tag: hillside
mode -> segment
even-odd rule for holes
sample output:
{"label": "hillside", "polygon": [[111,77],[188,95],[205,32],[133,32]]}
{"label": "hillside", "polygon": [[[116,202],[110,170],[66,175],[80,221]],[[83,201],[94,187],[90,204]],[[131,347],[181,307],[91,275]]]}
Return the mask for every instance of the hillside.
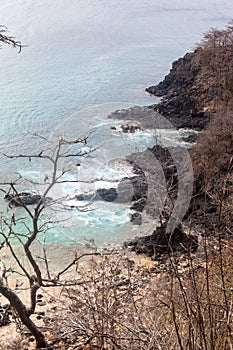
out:
{"label": "hillside", "polygon": [[196,144],[192,148],[190,152],[192,159],[195,179],[194,190],[194,198],[188,214],[190,221],[203,226],[208,233],[226,230],[226,233],[232,233],[233,174],[232,172],[233,162],[233,44],[233,26],[231,22],[224,30],[211,29],[205,36],[194,52],[188,54],[173,63],[171,71],[158,85],[149,87],[146,91],[162,98],[160,103],[151,107],[170,120],[172,124],[178,128],[192,128],[200,131]]}
{"label": "hillside", "polygon": [[[43,335],[43,345],[36,343],[23,316],[16,312],[21,299],[9,298],[10,304],[1,296],[0,303],[0,319],[1,323],[0,350],[32,349],[39,348],[67,350],[90,350],[94,349],[111,350],[119,349],[178,350],[229,350],[233,348],[232,314],[233,296],[232,289],[233,235],[233,23],[224,30],[210,29],[194,52],[188,54],[173,63],[171,71],[161,83],[146,89],[151,93],[163,98],[159,104],[148,107],[136,107],[116,113],[122,119],[144,120],[146,128],[153,128],[157,122],[150,117],[161,115],[177,128],[191,128],[199,131],[195,144],[187,151],[185,147],[185,156],[190,155],[194,171],[194,189],[191,203],[183,220],[171,231],[167,231],[167,225],[180,190],[178,168],[174,160],[176,147],[165,147],[159,144],[143,152],[130,155],[127,160],[134,166],[134,192],[135,201],[133,205],[140,216],[146,207],[153,215],[153,193],[148,193],[147,180],[150,176],[154,179],[159,164],[164,176],[168,199],[164,208],[159,207],[160,224],[150,236],[135,239],[128,244],[138,253],[146,253],[152,260],[140,254],[136,255],[127,249],[99,250],[95,247],[90,253],[78,256],[76,251],[74,261],[57,274],[51,275],[46,264],[48,277],[41,284],[23,268],[24,274],[18,273],[7,280],[5,273],[12,273],[12,268],[5,270],[4,263],[0,269],[0,285],[7,296],[11,288],[20,293],[26,306],[31,294],[35,303],[28,309],[23,305],[24,316],[30,317]],[[143,170],[135,166],[148,152],[149,158]],[[181,178],[186,178],[186,161],[184,156],[181,160]],[[14,259],[21,265],[18,253],[14,254],[10,241],[6,239]],[[15,223],[14,215],[8,229],[10,234]],[[128,132],[138,128],[137,124],[126,128]],[[154,167],[148,162],[152,159],[159,160]],[[41,260],[48,261],[45,251]],[[40,289],[40,294],[35,293]]]}

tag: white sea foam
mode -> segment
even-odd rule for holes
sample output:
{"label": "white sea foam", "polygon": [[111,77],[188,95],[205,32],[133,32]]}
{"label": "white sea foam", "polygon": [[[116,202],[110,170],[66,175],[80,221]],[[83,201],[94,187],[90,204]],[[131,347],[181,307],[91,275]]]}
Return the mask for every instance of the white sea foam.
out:
{"label": "white sea foam", "polygon": [[[38,132],[47,137],[56,131],[67,130],[70,136],[79,136],[87,133],[90,129],[95,130],[90,139],[92,147],[100,147],[93,156],[93,161],[82,162],[77,179],[90,180],[91,184],[80,183],[55,188],[52,195],[66,195],[86,192],[90,193],[100,187],[114,187],[115,183],[111,181],[129,174],[127,169],[123,167],[119,172],[112,166],[111,161],[151,146],[153,142],[153,135],[145,131],[124,135],[110,129],[111,126],[119,126],[119,122],[106,120],[107,115],[116,109],[137,105],[155,104],[158,100],[144,92],[145,87],[159,82],[168,71],[172,61],[189,51],[209,27],[223,27],[231,18],[233,11],[233,0],[201,0],[191,2],[180,0],[105,0],[101,1],[91,0],[70,0],[68,7],[66,1],[50,2],[46,0],[32,1],[5,0],[1,5],[0,23],[8,26],[10,33],[27,46],[18,56],[14,50],[5,46],[0,53],[0,85],[1,89],[0,102],[0,151],[12,154],[38,150],[38,143],[33,140],[31,133]],[[85,221],[85,228],[74,228],[71,235],[73,239],[78,240],[89,234],[89,220],[99,229],[91,231],[97,235],[99,241],[122,234],[129,221],[127,207],[122,207],[121,221],[116,219],[116,206],[111,206],[112,213],[96,216],[86,213],[80,214],[79,219]],[[48,171],[47,165],[40,166],[37,162],[13,161],[0,156],[1,180],[10,180],[16,176],[16,171],[35,181],[38,173],[43,181]],[[50,239],[65,241],[65,235],[53,231]],[[168,143],[176,141],[171,134],[166,134]],[[105,223],[99,228],[97,223]],[[79,225],[76,217],[75,225]]]}

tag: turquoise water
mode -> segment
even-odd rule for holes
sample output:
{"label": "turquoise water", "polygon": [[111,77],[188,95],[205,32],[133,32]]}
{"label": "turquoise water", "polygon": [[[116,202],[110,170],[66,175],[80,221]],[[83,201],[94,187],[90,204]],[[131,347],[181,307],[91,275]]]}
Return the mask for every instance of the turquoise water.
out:
{"label": "turquoise water", "polygon": [[[223,27],[230,20],[233,13],[233,1],[207,0],[193,2],[182,0],[165,1],[151,0],[58,0],[51,2],[44,0],[1,0],[0,23],[7,25],[13,35],[27,45],[19,55],[16,50],[4,46],[0,53],[0,124],[0,151],[11,153],[26,151],[37,146],[30,133],[36,132],[48,136],[57,131],[65,130],[69,135],[73,131],[78,136],[93,128],[97,130],[95,142],[104,145],[104,165],[107,161],[138,150],[141,146],[145,148],[153,142],[149,134],[137,135],[132,139],[125,137],[120,140],[109,132],[109,127],[114,123],[107,120],[107,114],[117,108],[138,105],[148,105],[156,102],[155,98],[144,93],[145,87],[157,83],[168,71],[172,61],[192,49],[203,33],[210,27]],[[126,235],[133,230],[129,223],[128,208],[122,205],[117,207],[106,207],[72,216],[69,228],[59,228],[63,233],[53,232],[50,239],[79,241],[87,237],[98,236],[97,241],[102,241]],[[12,176],[14,171],[18,171],[30,177],[38,177],[41,171],[41,166],[15,162],[11,162],[1,157],[1,180],[5,180]]]}

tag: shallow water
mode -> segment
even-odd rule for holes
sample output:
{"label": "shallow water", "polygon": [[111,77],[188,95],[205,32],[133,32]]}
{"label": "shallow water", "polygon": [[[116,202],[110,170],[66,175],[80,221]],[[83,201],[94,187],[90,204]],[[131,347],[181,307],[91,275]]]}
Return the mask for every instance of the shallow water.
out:
{"label": "shallow water", "polygon": [[[11,33],[26,46],[19,55],[14,49],[5,47],[0,51],[0,124],[0,150],[8,153],[25,152],[38,146],[31,135],[34,131],[46,136],[63,130],[69,135],[79,136],[91,130],[95,130],[91,142],[102,146],[102,151],[96,157],[98,165],[92,172],[99,173],[109,161],[145,148],[153,143],[153,135],[147,132],[130,135],[119,135],[110,130],[110,126],[119,124],[119,122],[109,121],[106,116],[115,109],[137,105],[147,105],[157,102],[156,98],[145,93],[145,87],[157,83],[168,71],[172,61],[192,49],[203,33],[210,27],[223,27],[231,18],[233,11],[232,1],[208,0],[189,2],[182,0],[119,0],[85,0],[73,1],[57,0],[56,4],[43,0],[7,0],[1,3],[0,23],[7,25]],[[128,207],[123,205],[102,207],[102,202],[99,209],[85,213],[72,213],[70,223],[72,227],[52,230],[48,240],[73,241],[84,240],[84,237],[95,237],[98,242],[118,238],[136,231],[129,223]],[[12,178],[15,170],[34,179],[41,175],[44,170],[38,163],[13,162],[0,157],[1,181]]]}

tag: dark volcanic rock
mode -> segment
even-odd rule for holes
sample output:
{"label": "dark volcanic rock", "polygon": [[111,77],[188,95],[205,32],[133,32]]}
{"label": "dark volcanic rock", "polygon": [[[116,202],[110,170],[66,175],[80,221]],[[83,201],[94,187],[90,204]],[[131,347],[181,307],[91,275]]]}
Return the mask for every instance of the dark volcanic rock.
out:
{"label": "dark volcanic rock", "polygon": [[141,225],[142,223],[142,218],[141,214],[136,212],[137,213],[134,213],[131,215],[130,222],[132,222],[133,225]]}
{"label": "dark volcanic rock", "polygon": [[76,195],[75,198],[77,201],[84,201],[85,200],[85,196],[82,194],[78,194],[80,195]]}
{"label": "dark volcanic rock", "polygon": [[195,54],[192,51],[191,53],[187,53],[184,57],[180,58],[172,63],[172,67],[168,75],[165,76],[164,80],[157,85],[146,88],[146,91],[157,96],[161,97],[165,96],[171,98],[178,96],[178,91],[185,86],[187,87],[191,87],[200,69],[200,67],[196,65],[192,65],[193,59]]}
{"label": "dark volcanic rock", "polygon": [[198,241],[196,236],[190,235],[186,235],[183,230],[181,226],[175,228],[172,233],[166,233],[166,224],[164,224],[159,227],[149,236],[142,237],[138,237],[131,241],[128,241],[123,244],[126,246],[131,246],[134,251],[139,254],[143,253],[151,257],[155,257],[158,254],[168,254],[176,251],[183,252],[195,252],[198,246]]}
{"label": "dark volcanic rock", "polygon": [[[75,196],[75,199],[79,201],[92,201],[101,200],[109,202],[124,203],[135,203],[140,202],[140,204],[137,204],[139,211],[142,211],[146,202],[147,184],[145,176],[142,171],[142,174],[140,175],[130,177],[126,177],[121,180],[116,188],[101,188],[97,189],[95,193],[83,194],[82,193]],[[143,203],[141,202],[143,198]]]}
{"label": "dark volcanic rock", "polygon": [[130,155],[129,157],[129,163],[133,165],[133,171],[136,176],[132,176],[130,179],[133,189],[133,195],[131,200],[133,203],[130,209],[135,210],[139,212],[142,212],[146,204],[147,200],[148,190],[148,186],[146,176],[144,172],[134,161],[130,159]]}
{"label": "dark volcanic rock", "polygon": [[123,124],[122,123],[121,128],[124,133],[133,133],[137,131],[142,130],[141,126],[138,124],[131,122],[127,122]]}
{"label": "dark volcanic rock", "polygon": [[190,143],[195,143],[197,139],[197,134],[192,134],[188,136],[183,137],[185,136],[182,137],[183,141]]}
{"label": "dark volcanic rock", "polygon": [[175,152],[175,147],[166,148],[159,145],[155,145],[154,147],[150,149],[150,150],[159,162],[160,166],[161,165],[166,182],[166,185],[169,190],[170,195],[174,200],[177,196],[178,192],[178,177],[177,168],[174,160],[171,153]]}
{"label": "dark volcanic rock", "polygon": [[136,201],[131,205],[130,209],[133,210],[140,212],[142,212],[146,204],[147,198],[145,197],[143,197],[141,198]]}
{"label": "dark volcanic rock", "polygon": [[27,192],[20,192],[20,193],[12,195],[8,194],[5,195],[4,199],[9,202],[9,205],[16,206],[33,205],[39,202],[43,198],[39,195],[35,195],[31,193]]}
{"label": "dark volcanic rock", "polygon": [[108,202],[111,202],[116,200],[118,196],[116,188],[108,188],[110,189],[100,188],[102,189],[97,189],[97,193],[101,198],[102,199]]}
{"label": "dark volcanic rock", "polygon": [[150,107],[157,111],[171,122],[174,127],[179,128],[190,128],[198,130],[202,130],[207,124],[209,120],[209,114],[207,110],[214,94],[207,94],[204,88],[202,88],[203,84],[199,84],[199,74],[201,70],[201,66],[198,62],[197,55],[198,57],[198,50],[187,54],[173,63],[169,74],[157,85],[146,88],[146,91],[154,95],[162,98],[161,102]]}

